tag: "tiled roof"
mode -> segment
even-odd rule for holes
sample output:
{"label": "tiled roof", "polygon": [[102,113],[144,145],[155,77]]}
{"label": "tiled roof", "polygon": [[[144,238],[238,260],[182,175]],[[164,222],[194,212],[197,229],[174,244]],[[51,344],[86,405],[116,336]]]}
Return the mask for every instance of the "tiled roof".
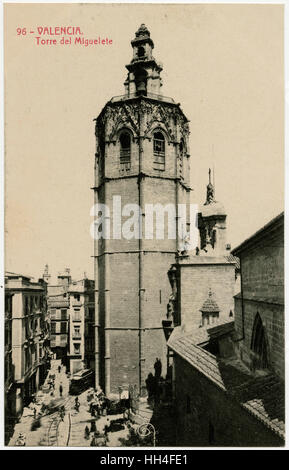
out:
{"label": "tiled roof", "polygon": [[240,270],[240,259],[237,257],[231,254],[227,256],[226,255],[226,259],[231,262],[234,262],[235,264],[235,268],[238,270]]}
{"label": "tiled roof", "polygon": [[189,334],[182,331],[182,327],[176,327],[171,334],[170,341],[173,337],[173,340],[181,336],[185,336],[187,341],[194,345],[201,345],[208,342],[209,340],[229,333],[234,330],[234,320],[231,318],[223,319],[225,318],[216,318],[214,325],[205,325],[200,327],[196,327],[191,330]]}
{"label": "tiled roof", "polygon": [[278,377],[272,374],[255,378],[242,363],[237,359],[225,361],[217,358],[213,355],[196,344],[201,339],[192,335],[181,335],[177,327],[173,332],[168,341],[168,346],[176,353],[189,363],[223,391],[231,396],[234,400],[238,401],[241,407],[252,415],[280,437],[284,438],[285,429],[284,402],[284,386]]}

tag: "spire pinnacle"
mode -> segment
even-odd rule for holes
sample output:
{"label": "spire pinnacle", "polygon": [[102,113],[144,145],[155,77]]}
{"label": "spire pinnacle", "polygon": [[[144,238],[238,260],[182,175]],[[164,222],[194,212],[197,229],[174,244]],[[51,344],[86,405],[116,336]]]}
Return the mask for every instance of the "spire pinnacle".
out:
{"label": "spire pinnacle", "polygon": [[206,205],[210,204],[214,202],[216,202],[215,199],[215,189],[211,181],[211,168],[209,168],[209,173],[208,171],[209,177],[209,182],[207,186],[207,194],[206,201],[204,205]]}

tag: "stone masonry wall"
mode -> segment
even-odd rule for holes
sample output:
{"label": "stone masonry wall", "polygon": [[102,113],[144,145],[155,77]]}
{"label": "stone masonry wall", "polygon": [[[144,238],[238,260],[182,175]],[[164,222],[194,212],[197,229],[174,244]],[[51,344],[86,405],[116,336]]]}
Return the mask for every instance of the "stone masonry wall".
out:
{"label": "stone masonry wall", "polygon": [[243,409],[227,395],[221,390],[180,357],[176,355],[175,359],[176,379],[175,385],[176,389],[176,428],[177,440],[176,445],[183,446],[212,446],[216,447],[227,446],[252,446],[280,446],[285,445],[283,441]]}

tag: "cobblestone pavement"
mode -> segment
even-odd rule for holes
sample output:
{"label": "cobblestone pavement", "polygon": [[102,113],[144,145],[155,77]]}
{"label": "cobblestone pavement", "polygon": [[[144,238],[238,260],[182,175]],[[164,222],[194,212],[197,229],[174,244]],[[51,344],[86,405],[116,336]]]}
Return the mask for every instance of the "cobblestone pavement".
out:
{"label": "cobblestone pavement", "polygon": [[[26,436],[26,447],[44,446],[71,447],[86,447],[91,445],[93,433],[90,433],[89,439],[85,439],[85,427],[91,428],[92,421],[95,421],[97,431],[103,433],[105,425],[109,425],[111,421],[124,417],[121,415],[102,416],[98,419],[92,418],[89,412],[89,405],[86,398],[87,393],[85,392],[79,396],[80,408],[78,413],[74,408],[74,404],[75,396],[69,396],[69,380],[66,374],[65,368],[63,365],[60,373],[58,373],[59,360],[53,360],[51,363],[51,369],[48,374],[45,384],[47,384],[48,380],[50,374],[55,374],[55,391],[53,396],[48,393],[44,393],[42,399],[43,403],[48,404],[53,400],[60,398],[59,386],[61,382],[63,389],[62,398],[64,398],[64,404],[66,411],[63,422],[61,420],[58,412],[42,417],[40,423],[40,427],[32,431],[31,427],[34,420],[33,415],[33,409],[29,408],[24,408],[22,417],[19,423],[16,424],[13,435],[9,442],[8,446],[15,446],[16,441],[20,432]],[[107,446],[111,447],[120,446],[119,438],[126,438],[128,434],[127,427],[124,430],[108,433],[108,439]]]}
{"label": "cobblestone pavement", "polygon": [[[34,420],[33,415],[33,409],[30,407],[25,407],[20,421],[15,425],[14,432],[9,442],[8,446],[15,446],[16,441],[20,432],[26,436],[26,446],[33,447],[31,446],[47,445],[48,438],[47,437],[51,422],[51,421],[57,417],[58,413],[55,413],[41,417],[40,423],[40,427],[34,430],[31,430],[32,424]],[[48,404],[53,400],[60,398],[59,386],[62,382],[63,390],[63,396],[68,400],[69,380],[66,374],[65,367],[62,367],[60,375],[58,372],[58,367],[60,364],[60,360],[51,361],[51,368],[45,381],[45,385],[47,385],[49,374],[55,374],[55,389],[54,396],[51,396],[50,393],[36,394],[41,396],[42,403]]]}

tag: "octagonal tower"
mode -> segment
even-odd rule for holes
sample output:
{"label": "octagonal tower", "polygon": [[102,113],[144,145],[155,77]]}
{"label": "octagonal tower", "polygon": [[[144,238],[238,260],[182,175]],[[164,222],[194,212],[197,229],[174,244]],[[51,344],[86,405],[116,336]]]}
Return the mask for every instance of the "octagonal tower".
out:
{"label": "octagonal tower", "polygon": [[[164,239],[156,239],[155,226],[152,239],[145,239],[145,204],[174,205],[175,209],[179,203],[190,203],[190,166],[188,121],[178,104],[160,94],[162,66],[152,56],[153,42],[145,25],[141,25],[132,41],[133,57],[127,68],[128,74],[125,84],[125,95],[113,98],[106,104],[96,120],[95,132],[96,138],[95,173],[95,203],[105,204],[109,209],[110,217],[107,221],[111,237],[95,241],[95,265],[96,295],[96,381],[104,388],[107,395],[117,393],[120,387],[127,390],[130,385],[135,386],[144,395],[149,374],[155,374],[157,361],[159,374],[161,361],[161,375],[165,378],[167,371],[167,349],[161,321],[166,318],[167,302],[170,292],[167,272],[179,248],[178,236],[172,240],[166,235]],[[124,237],[120,226],[128,219],[129,213],[122,214],[118,200],[123,208],[127,204],[134,204],[140,208],[140,216],[138,220],[140,237]],[[164,227],[167,235],[168,222],[165,216]],[[178,210],[173,222],[177,224]]]}

